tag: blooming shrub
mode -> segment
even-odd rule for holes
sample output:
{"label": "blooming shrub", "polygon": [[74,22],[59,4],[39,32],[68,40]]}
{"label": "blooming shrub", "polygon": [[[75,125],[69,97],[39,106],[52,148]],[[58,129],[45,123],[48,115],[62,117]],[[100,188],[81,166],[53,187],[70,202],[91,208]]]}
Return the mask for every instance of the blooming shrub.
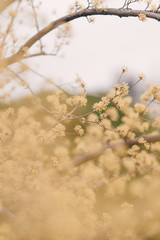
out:
{"label": "blooming shrub", "polygon": [[[153,98],[159,101],[159,86],[152,86],[145,95],[149,96],[148,102],[132,105],[131,98],[128,94],[128,88],[124,91],[125,84],[119,84],[98,102],[93,105],[93,110],[81,115],[76,114],[77,108],[87,108],[87,97],[83,96],[68,96],[61,91],[56,92],[51,95],[47,96],[48,108],[32,103],[30,107],[20,106],[16,108],[11,107],[1,111],[0,132],[0,164],[1,214],[0,233],[1,239],[32,239],[36,240],[45,239],[55,239],[59,240],[66,239],[112,239],[159,239],[159,223],[160,219],[159,206],[160,194],[159,190],[160,178],[160,169],[159,158],[160,150],[159,117],[152,120],[149,116],[149,104]],[[72,132],[67,132],[68,125],[72,126]],[[118,122],[118,126],[114,128],[114,120]],[[123,113],[120,121],[118,121],[120,113]]]}

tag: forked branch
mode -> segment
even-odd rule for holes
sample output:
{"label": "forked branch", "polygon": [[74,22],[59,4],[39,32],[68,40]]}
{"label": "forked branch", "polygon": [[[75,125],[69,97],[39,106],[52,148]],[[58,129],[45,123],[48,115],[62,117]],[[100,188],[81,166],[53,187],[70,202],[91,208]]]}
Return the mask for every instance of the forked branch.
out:
{"label": "forked branch", "polygon": [[21,46],[19,50],[13,55],[7,58],[2,59],[0,63],[1,67],[5,67],[21,60],[26,57],[26,50],[29,50],[34,44],[51,31],[66,23],[82,17],[86,17],[96,15],[104,15],[109,16],[107,15],[112,15],[120,17],[138,17],[140,13],[141,14],[146,14],[144,15],[148,18],[156,19],[154,20],[160,21],[160,12],[158,11],[154,12],[146,10],[147,11],[139,10],[125,9],[123,8],[119,9],[113,8],[112,8],[105,9],[84,9],[65,16],[54,21],[53,21],[29,39],[27,40],[25,44]]}

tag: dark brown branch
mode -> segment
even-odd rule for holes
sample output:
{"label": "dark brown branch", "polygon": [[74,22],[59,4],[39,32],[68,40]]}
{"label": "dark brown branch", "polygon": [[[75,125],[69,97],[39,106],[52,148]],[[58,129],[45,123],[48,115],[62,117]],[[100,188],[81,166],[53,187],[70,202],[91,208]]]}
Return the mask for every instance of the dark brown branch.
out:
{"label": "dark brown branch", "polygon": [[19,49],[17,53],[16,53],[10,57],[1,60],[1,65],[2,67],[6,67],[6,66],[14,63],[24,58],[26,51],[26,49],[30,49],[34,44],[51,31],[64,24],[73,20],[77,19],[81,17],[85,17],[95,15],[112,15],[122,17],[136,17],[141,13],[145,14],[147,16],[146,17],[154,19],[158,21],[160,21],[160,16],[159,12],[155,12],[138,10],[126,9],[122,9],[108,8],[107,10],[99,9],[84,9],[75,13],[67,15],[52,22],[37,33],[32,37]]}
{"label": "dark brown branch", "polygon": [[140,138],[144,138],[148,143],[152,143],[160,141],[160,134],[155,134],[157,135],[143,135],[132,140],[128,140],[127,143],[128,146],[133,146],[135,144],[140,144],[138,142]]}
{"label": "dark brown branch", "polygon": [[160,134],[156,134],[158,135],[144,135],[136,138],[132,140],[122,141],[116,144],[115,144],[109,146],[107,145],[98,150],[97,151],[88,153],[81,156],[73,160],[73,164],[74,166],[78,166],[88,161],[89,160],[93,159],[100,156],[102,154],[103,154],[106,149],[113,149],[119,146],[124,145],[131,147],[132,146],[136,144],[140,146],[139,139],[143,137],[148,143],[152,143],[160,141]]}

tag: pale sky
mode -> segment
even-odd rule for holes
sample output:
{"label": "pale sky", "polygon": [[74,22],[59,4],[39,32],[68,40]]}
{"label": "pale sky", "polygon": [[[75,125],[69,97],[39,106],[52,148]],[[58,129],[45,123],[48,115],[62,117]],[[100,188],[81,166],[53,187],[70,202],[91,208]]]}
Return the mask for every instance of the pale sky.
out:
{"label": "pale sky", "polygon": [[[112,84],[117,81],[118,74],[120,75],[122,66],[128,66],[128,73],[123,77],[128,82],[131,76],[136,82],[138,74],[143,73],[146,75],[146,83],[160,83],[160,22],[148,19],[146,22],[142,22],[137,18],[121,18],[114,16],[95,16],[95,23],[88,23],[87,18],[82,18],[72,21],[71,23],[73,34],[69,45],[64,47],[61,51],[59,55],[64,55],[64,58],[56,57],[42,57],[26,60],[34,69],[48,77],[53,78],[57,84],[66,84],[68,90],[71,90],[70,86],[65,83],[73,82],[76,78],[77,74],[80,76],[86,85],[86,88],[89,93],[107,91],[109,87],[114,85]],[[51,21],[57,18],[61,17],[67,13],[69,5],[75,1],[71,0],[41,0],[42,4],[40,10],[41,26],[45,26]],[[45,88],[44,84],[40,80],[40,79],[30,73],[27,77],[34,91],[40,88],[39,86]],[[108,0],[106,2],[108,7],[120,7],[121,0]],[[51,32],[47,37],[49,41],[54,42],[54,37]],[[24,89],[19,89],[17,94],[23,94]],[[157,6],[159,1],[153,1]],[[83,0],[85,4],[88,0]],[[53,9],[57,12],[53,14]],[[30,23],[28,20],[28,26]]]}

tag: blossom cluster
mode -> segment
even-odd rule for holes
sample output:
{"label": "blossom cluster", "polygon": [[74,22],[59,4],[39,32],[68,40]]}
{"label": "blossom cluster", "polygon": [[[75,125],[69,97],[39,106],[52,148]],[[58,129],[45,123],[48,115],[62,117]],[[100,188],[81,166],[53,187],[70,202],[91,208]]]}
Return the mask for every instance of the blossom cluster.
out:
{"label": "blossom cluster", "polygon": [[[151,235],[159,239],[159,226],[157,222],[160,217],[158,209],[160,194],[158,190],[160,169],[159,159],[160,153],[160,142],[148,140],[145,136],[149,135],[151,139],[159,134],[160,124],[159,115],[151,121],[152,116],[148,107],[153,100],[159,102],[159,87],[154,85],[142,96],[143,103],[132,104],[132,98],[127,95],[129,91],[127,84],[123,83],[117,85],[96,103],[94,103],[92,110],[82,114],[80,110],[84,105],[87,110],[87,96],[82,95],[68,96],[61,90],[48,95],[46,99],[51,111],[46,112],[31,100],[27,98],[27,105],[29,100],[31,106],[13,106],[1,111],[0,132],[0,144],[1,148],[0,155],[0,183],[1,195],[0,200],[1,204],[2,220],[0,226],[0,235],[7,240],[34,239],[39,240],[43,238],[53,239],[74,239],[81,240],[82,236],[90,240],[99,239],[120,239],[137,240]],[[148,120],[146,113],[150,116]]]}

